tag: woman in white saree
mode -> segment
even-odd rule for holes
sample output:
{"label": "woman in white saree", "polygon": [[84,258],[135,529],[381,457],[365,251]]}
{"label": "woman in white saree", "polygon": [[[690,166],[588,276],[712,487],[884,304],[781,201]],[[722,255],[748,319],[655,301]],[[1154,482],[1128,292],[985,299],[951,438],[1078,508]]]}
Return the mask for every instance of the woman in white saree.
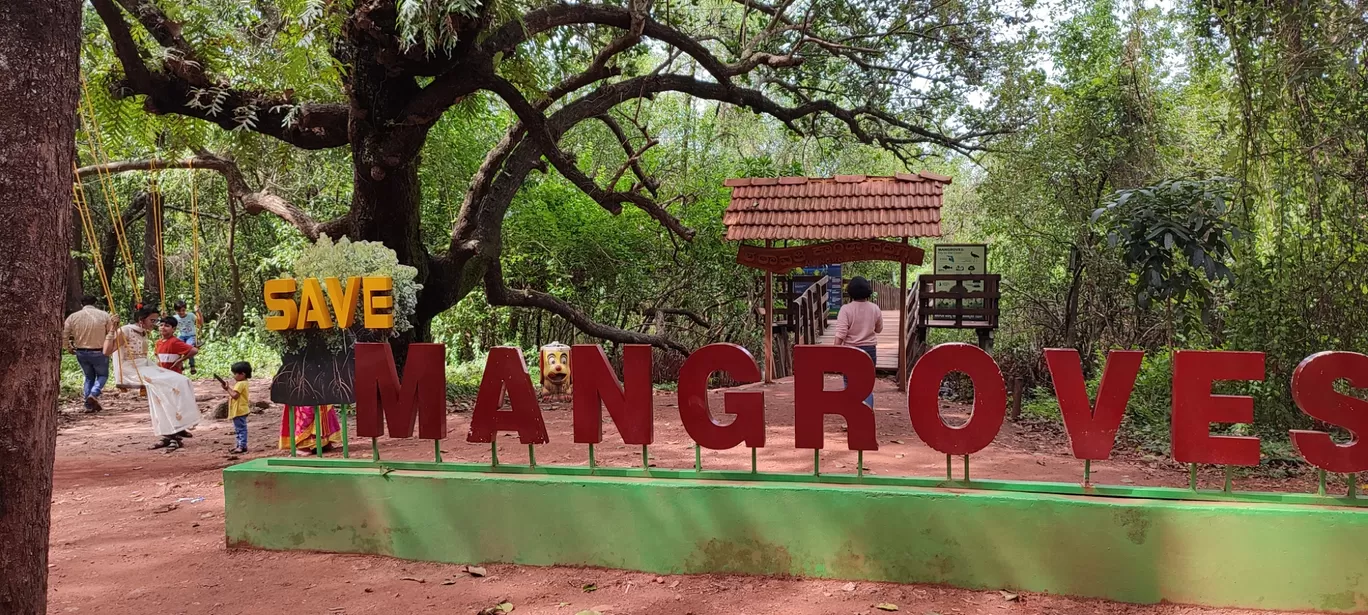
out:
{"label": "woman in white saree", "polygon": [[182,374],[160,367],[158,363],[148,358],[148,335],[155,330],[159,314],[155,308],[145,307],[136,311],[134,323],[118,328],[117,317],[111,318],[104,345],[104,353],[114,357],[114,382],[123,386],[144,389],[148,400],[152,430],[162,440],[151,448],[180,448],[182,438],[191,436],[189,429],[194,427],[200,419],[191,381]]}

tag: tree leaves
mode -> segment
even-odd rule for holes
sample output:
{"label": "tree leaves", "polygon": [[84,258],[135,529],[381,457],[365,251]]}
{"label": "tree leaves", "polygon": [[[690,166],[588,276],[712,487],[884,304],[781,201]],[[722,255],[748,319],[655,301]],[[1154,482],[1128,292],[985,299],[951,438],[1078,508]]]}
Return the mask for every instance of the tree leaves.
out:
{"label": "tree leaves", "polygon": [[1123,260],[1140,274],[1135,292],[1138,304],[1147,307],[1153,299],[1181,302],[1196,290],[1206,300],[1210,295],[1210,284],[1230,281],[1233,275],[1225,262],[1233,256],[1231,246],[1238,228],[1226,219],[1227,210],[1224,204],[1235,183],[1228,178],[1218,177],[1210,179],[1167,179],[1151,186],[1117,192],[1106,206],[1094,212],[1093,220],[1109,226],[1108,239],[1111,246],[1120,248]]}

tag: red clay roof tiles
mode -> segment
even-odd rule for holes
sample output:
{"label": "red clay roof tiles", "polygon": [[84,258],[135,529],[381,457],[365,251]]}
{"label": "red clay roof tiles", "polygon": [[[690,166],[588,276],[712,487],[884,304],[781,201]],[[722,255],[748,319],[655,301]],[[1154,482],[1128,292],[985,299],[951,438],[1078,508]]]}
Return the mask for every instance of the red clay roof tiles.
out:
{"label": "red clay roof tiles", "polygon": [[824,240],[893,238],[897,237],[935,237],[941,234],[939,222],[944,186],[952,182],[950,177],[923,171],[917,174],[900,173],[892,177],[869,177],[862,175],[840,175],[833,178],[815,178],[799,177],[727,179],[723,184],[732,188],[731,201],[724,214],[727,240],[780,239]]}

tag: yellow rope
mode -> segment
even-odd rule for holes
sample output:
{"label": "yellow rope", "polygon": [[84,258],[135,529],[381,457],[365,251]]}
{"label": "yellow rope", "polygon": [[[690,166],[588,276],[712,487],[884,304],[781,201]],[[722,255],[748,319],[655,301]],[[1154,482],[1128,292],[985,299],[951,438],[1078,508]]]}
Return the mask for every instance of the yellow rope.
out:
{"label": "yellow rope", "polygon": [[117,313],[109,280],[101,258],[93,220],[90,210],[89,203],[82,184],[76,164],[73,161],[73,171],[75,179],[73,186],[73,197],[80,215],[84,236],[93,256],[94,265],[99,276],[111,313]]}
{"label": "yellow rope", "polygon": [[[149,178],[151,212],[149,212],[148,224],[153,225],[155,244],[155,251],[158,276],[159,307],[162,313],[166,314],[165,269],[165,250],[163,234],[163,223],[164,219],[163,206],[159,182],[159,172],[154,161],[150,167],[151,174]],[[151,216],[155,213],[155,218]]]}
{"label": "yellow rope", "polygon": [[192,160],[190,167],[191,214],[192,250],[192,260],[194,280],[194,300],[196,315],[200,314],[201,305],[200,284],[200,276],[199,233],[199,217],[197,205],[197,188]]}
{"label": "yellow rope", "polygon": [[[140,298],[141,294],[132,258],[131,250],[128,246],[126,230],[123,225],[116,192],[113,187],[112,173],[105,169],[99,169],[96,174],[100,182],[116,237],[135,298]],[[108,160],[99,132],[98,120],[93,107],[83,73],[80,80],[85,106],[81,108],[80,119],[87,135],[92,157],[97,165],[107,164]]]}
{"label": "yellow rope", "polygon": [[[99,276],[111,314],[117,314],[117,309],[114,302],[111,284],[100,256],[101,252],[98,248],[94,222],[87,196],[79,176],[79,170],[73,161],[73,199],[80,215],[84,234],[87,244],[91,251],[95,267]],[[127,355],[127,340],[122,334],[116,331],[116,342]],[[131,361],[138,381],[145,387],[145,382],[135,361]]]}

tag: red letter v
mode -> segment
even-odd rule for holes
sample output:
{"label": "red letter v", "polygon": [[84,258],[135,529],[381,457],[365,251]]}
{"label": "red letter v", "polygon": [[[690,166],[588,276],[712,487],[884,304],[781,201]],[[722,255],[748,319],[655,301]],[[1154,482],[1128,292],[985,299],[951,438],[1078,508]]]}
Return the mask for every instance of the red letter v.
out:
{"label": "red letter v", "polygon": [[1137,378],[1143,357],[1143,351],[1109,351],[1094,409],[1090,404],[1082,372],[1081,359],[1075,349],[1045,349],[1045,356],[1074,456],[1081,459],[1096,460],[1107,460],[1114,445],[1117,431]]}

